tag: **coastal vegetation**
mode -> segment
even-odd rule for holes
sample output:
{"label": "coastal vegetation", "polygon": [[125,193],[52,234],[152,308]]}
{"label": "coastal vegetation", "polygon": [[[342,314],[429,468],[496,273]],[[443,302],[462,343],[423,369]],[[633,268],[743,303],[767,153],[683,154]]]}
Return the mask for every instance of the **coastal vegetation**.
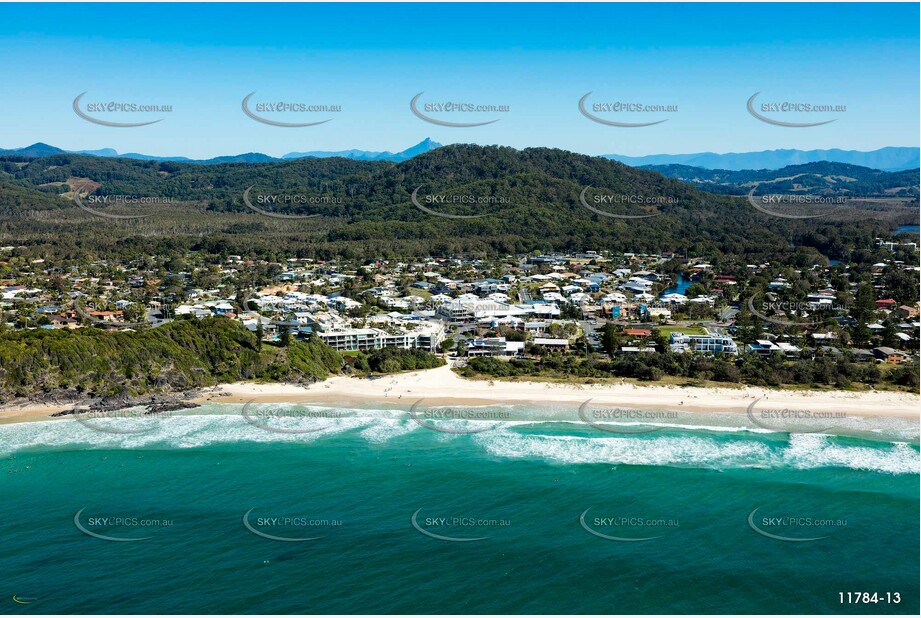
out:
{"label": "coastal vegetation", "polygon": [[402,371],[411,371],[436,368],[445,365],[444,359],[428,352],[417,349],[381,348],[366,353],[360,352],[353,355],[346,353],[347,361],[352,361],[352,367],[357,371],[367,373],[392,373]]}
{"label": "coastal vegetation", "polygon": [[[95,328],[9,331],[0,332],[0,402],[18,398],[78,399],[94,397],[136,396],[154,393],[172,393],[245,380],[298,383],[312,383],[340,373],[344,366],[343,355],[314,337],[303,340],[290,338],[283,342],[260,344],[256,335],[231,319],[215,317],[198,320],[180,319],[156,328],[137,331],[112,331]],[[432,368],[444,365],[444,359],[424,351],[386,348],[363,353],[355,353],[349,360],[356,371],[381,374]]]}
{"label": "coastal vegetation", "polygon": [[915,364],[888,368],[884,372],[877,364],[856,362],[853,358],[822,357],[814,359],[785,360],[778,358],[763,359],[751,356],[729,360],[690,354],[646,354],[642,358],[626,357],[617,359],[588,361],[580,357],[555,355],[537,359],[520,359],[502,360],[490,357],[473,358],[458,372],[465,377],[564,379],[595,379],[630,378],[645,382],[656,382],[667,376],[685,378],[695,381],[734,384],[745,384],[769,387],[794,386],[807,386],[811,388],[864,389],[872,386],[917,392],[919,367]]}
{"label": "coastal vegetation", "polygon": [[155,392],[169,393],[243,380],[309,382],[323,379],[340,371],[342,363],[339,353],[317,340],[293,341],[287,346],[259,345],[256,336],[238,323],[226,318],[208,318],[200,320],[177,320],[155,329],[113,332],[92,328],[69,330],[44,330],[9,331],[0,334],[0,402],[23,397],[37,398],[46,397],[76,399],[90,397],[133,396]]}

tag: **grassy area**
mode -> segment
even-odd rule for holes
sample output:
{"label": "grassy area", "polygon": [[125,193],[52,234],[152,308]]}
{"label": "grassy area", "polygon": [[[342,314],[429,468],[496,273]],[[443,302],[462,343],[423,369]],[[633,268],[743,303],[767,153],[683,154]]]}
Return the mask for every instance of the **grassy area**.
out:
{"label": "grassy area", "polygon": [[706,328],[699,324],[694,324],[692,325],[669,325],[657,327],[666,337],[675,332],[681,332],[690,335],[704,335],[708,334]]}

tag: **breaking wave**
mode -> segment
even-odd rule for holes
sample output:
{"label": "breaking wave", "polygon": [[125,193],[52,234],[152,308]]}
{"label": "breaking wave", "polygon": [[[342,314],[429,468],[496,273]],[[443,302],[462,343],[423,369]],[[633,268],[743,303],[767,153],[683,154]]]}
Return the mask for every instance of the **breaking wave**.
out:
{"label": "breaking wave", "polygon": [[240,413],[226,413],[240,407],[225,404],[202,407],[201,413],[121,419],[92,419],[92,426],[69,419],[0,425],[0,455],[30,449],[93,449],[196,448],[214,444],[244,442],[309,443],[350,432],[368,443],[381,444],[403,440],[431,440],[444,443],[448,449],[455,440],[465,440],[497,458],[538,459],[565,464],[598,464],[689,467],[702,468],[781,467],[801,469],[832,467],[895,474],[918,474],[921,463],[917,446],[898,438],[903,432],[888,432],[889,441],[817,434],[786,434],[735,424],[710,425],[686,423],[661,424],[662,431],[637,435],[603,433],[584,424],[568,420],[539,418],[509,421],[438,421],[440,427],[490,429],[485,432],[453,435],[424,429],[401,409],[348,409],[287,404],[261,404],[250,408],[254,414],[291,409],[312,412],[304,416],[297,414],[259,417],[259,423],[250,422]]}

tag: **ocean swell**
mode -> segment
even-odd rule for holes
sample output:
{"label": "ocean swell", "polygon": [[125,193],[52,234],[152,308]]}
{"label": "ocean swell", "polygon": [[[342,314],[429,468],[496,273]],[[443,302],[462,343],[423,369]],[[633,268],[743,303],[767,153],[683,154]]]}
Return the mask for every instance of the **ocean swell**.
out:
{"label": "ocean swell", "polygon": [[[0,455],[26,450],[89,449],[195,448],[224,443],[308,443],[348,433],[367,443],[398,448],[401,440],[430,440],[450,449],[456,441],[464,441],[497,458],[537,459],[564,464],[597,464],[707,468],[774,467],[805,469],[832,467],[895,474],[918,474],[921,461],[917,447],[899,440],[880,441],[815,434],[789,434],[768,432],[756,428],[676,424],[643,435],[605,434],[583,424],[562,420],[506,421],[438,421],[437,426],[458,429],[489,429],[478,433],[445,433],[427,429],[398,409],[341,409],[312,406],[300,407],[318,414],[307,417],[294,415],[260,416],[255,423],[240,413],[226,413],[237,406],[210,407],[213,413],[125,419],[93,419],[91,426],[69,419],[0,425]],[[288,404],[259,405],[253,413],[288,409]],[[123,431],[109,434],[106,429]]]}

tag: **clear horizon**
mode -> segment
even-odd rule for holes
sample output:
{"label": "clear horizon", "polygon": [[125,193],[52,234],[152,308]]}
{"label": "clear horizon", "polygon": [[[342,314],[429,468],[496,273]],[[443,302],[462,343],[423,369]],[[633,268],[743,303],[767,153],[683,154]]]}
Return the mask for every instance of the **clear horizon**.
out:
{"label": "clear horizon", "polygon": [[[724,4],[438,5],[228,5],[218,14],[205,5],[46,5],[0,4],[0,51],[17,60],[6,71],[7,96],[0,102],[3,149],[15,149],[41,141],[66,150],[112,149],[155,156],[200,159],[253,152],[279,157],[290,152],[350,150],[401,151],[430,136],[435,142],[557,148],[593,155],[736,153],[783,149],[833,149],[871,151],[916,140],[919,133],[918,4],[792,5]],[[120,122],[162,120],[156,124],[130,128],[103,126],[79,117],[72,108],[75,97],[86,91],[82,104],[113,102],[172,106],[163,113],[90,113],[92,117]],[[330,122],[299,128],[273,126],[248,118],[241,109],[242,98],[254,91],[251,108],[273,101],[342,107],[334,112],[260,113],[261,117],[286,122]],[[844,112],[763,113],[779,121],[832,123],[808,127],[777,126],[753,117],[745,103],[758,91],[757,106],[785,102],[845,106]],[[509,111],[442,114],[424,109],[439,102],[472,103]],[[645,127],[607,127],[580,114],[578,101],[589,92],[586,109],[604,120],[636,123],[668,121]],[[597,111],[591,106],[624,102],[678,109],[652,112]],[[453,127],[425,121],[410,111],[410,100],[421,92],[418,108],[430,118],[463,123],[499,121],[476,127]],[[86,34],[72,24],[92,25]]]}

